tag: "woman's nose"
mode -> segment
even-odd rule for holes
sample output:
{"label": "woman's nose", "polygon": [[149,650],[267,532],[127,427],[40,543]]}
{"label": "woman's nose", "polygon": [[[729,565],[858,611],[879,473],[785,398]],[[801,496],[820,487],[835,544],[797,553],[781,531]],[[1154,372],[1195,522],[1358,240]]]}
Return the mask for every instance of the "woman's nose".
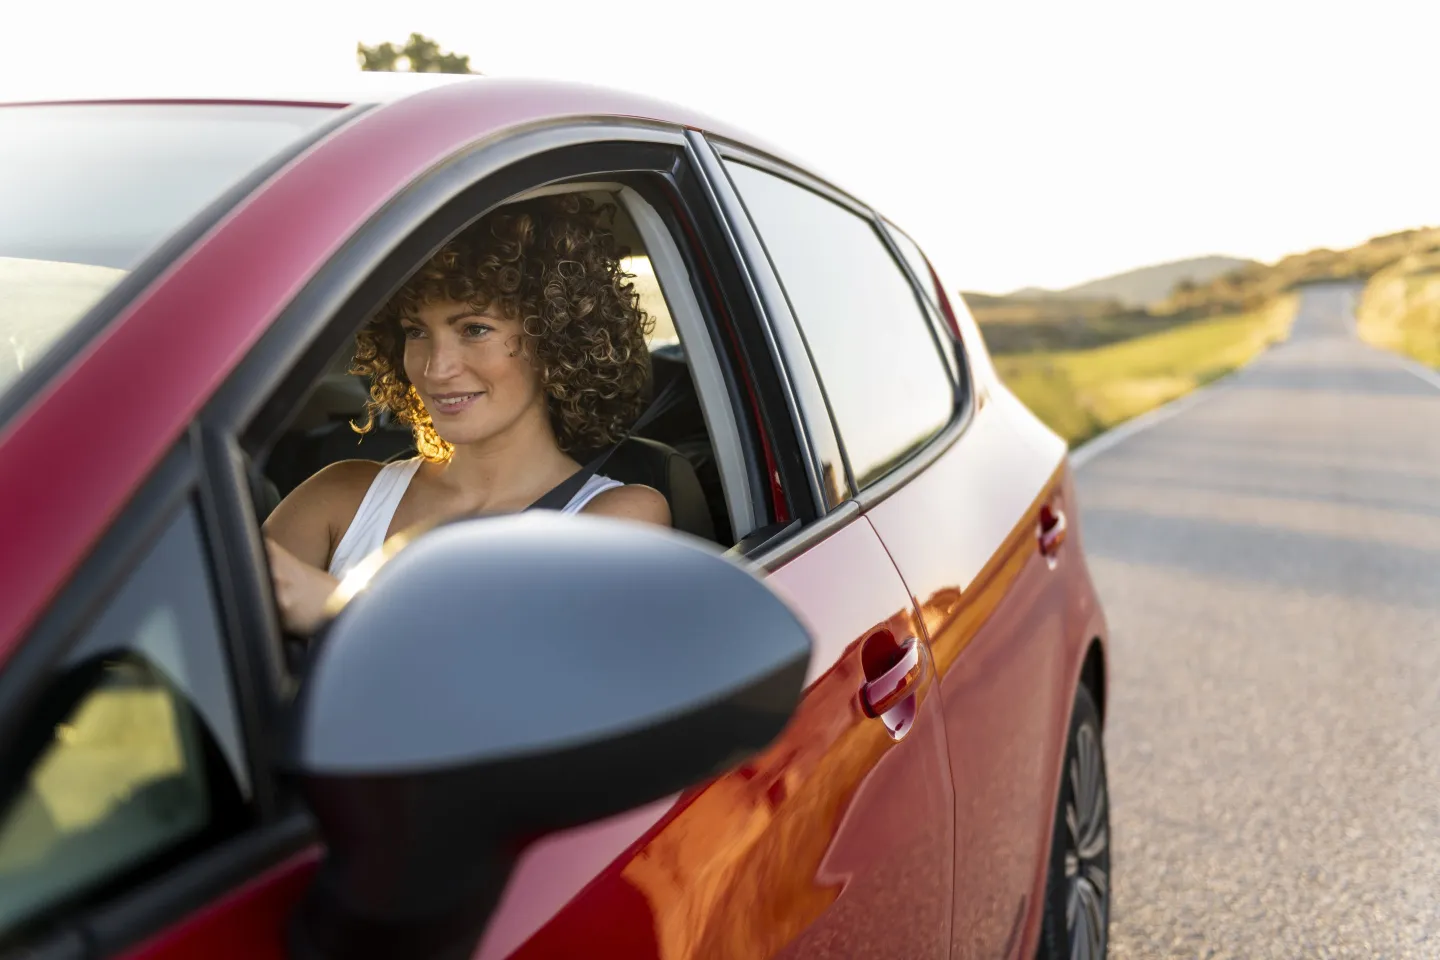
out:
{"label": "woman's nose", "polygon": [[431,348],[427,358],[425,370],[427,377],[438,379],[446,379],[455,375],[460,367],[458,345],[448,343],[445,337],[436,337],[431,343]]}

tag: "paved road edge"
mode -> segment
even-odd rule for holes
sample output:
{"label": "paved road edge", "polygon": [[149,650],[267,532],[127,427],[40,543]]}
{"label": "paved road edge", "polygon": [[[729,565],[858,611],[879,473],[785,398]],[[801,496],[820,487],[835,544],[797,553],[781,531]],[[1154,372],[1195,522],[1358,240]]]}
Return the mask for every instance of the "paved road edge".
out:
{"label": "paved road edge", "polygon": [[1069,456],[1072,468],[1077,470],[1094,458],[1129,438],[1147,429],[1172,418],[1232,384],[1235,377],[1275,347],[1287,341],[1278,341],[1267,346],[1243,364],[1221,377],[1159,406],[1127,420],[1070,451]]}
{"label": "paved road edge", "polygon": [[1402,368],[1423,381],[1440,390],[1440,373],[1412,358],[1399,355],[1395,355]]}

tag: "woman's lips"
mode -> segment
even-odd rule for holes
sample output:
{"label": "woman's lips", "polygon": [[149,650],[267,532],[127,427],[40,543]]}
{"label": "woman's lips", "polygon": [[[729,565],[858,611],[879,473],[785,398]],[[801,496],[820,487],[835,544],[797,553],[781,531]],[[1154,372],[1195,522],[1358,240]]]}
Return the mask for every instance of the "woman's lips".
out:
{"label": "woman's lips", "polygon": [[455,415],[471,407],[477,399],[483,395],[483,391],[463,394],[452,394],[442,397],[438,396],[433,398],[433,402],[430,406],[432,414]]}

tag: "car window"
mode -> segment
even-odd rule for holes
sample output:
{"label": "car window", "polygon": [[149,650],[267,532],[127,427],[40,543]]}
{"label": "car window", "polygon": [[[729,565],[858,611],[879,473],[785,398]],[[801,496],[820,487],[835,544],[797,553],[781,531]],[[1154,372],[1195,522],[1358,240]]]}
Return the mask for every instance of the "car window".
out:
{"label": "car window", "polygon": [[57,677],[0,757],[0,939],[41,914],[148,864],[177,847],[233,830],[243,818],[248,789],[233,693],[223,657],[218,620],[195,513],[189,507],[178,514],[69,653]]}
{"label": "car window", "polygon": [[116,104],[19,105],[0,108],[0,143],[25,146],[0,151],[0,325],[0,393],[31,364],[151,250],[255,168],[335,114],[332,108],[252,104]]}
{"label": "car window", "polygon": [[955,390],[913,286],[870,221],[817,193],[760,169],[727,161],[729,172],[775,267],[809,347],[858,487],[879,479],[945,426],[954,410]]}

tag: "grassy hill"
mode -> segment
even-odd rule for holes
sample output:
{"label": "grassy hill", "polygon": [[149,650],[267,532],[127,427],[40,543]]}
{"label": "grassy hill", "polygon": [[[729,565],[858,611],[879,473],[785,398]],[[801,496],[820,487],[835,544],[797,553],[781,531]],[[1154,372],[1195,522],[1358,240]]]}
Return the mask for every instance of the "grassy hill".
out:
{"label": "grassy hill", "polygon": [[[1279,297],[1308,282],[1343,279],[1371,282],[1377,291],[1365,311],[1366,327],[1374,332],[1387,325],[1419,330],[1413,335],[1425,339],[1431,328],[1421,321],[1431,283],[1440,255],[1440,228],[1422,228],[1376,237],[1354,248],[1343,250],[1318,249],[1286,257],[1273,264],[1237,260],[1241,265],[1200,282],[1182,278],[1169,293],[1139,308],[1118,297],[1078,296],[1075,291],[1095,291],[1108,282],[1133,275],[1160,276],[1149,271],[1168,269],[1176,264],[1163,264],[1062,291],[1003,296],[963,292],[962,297],[982,328],[992,352],[1005,354],[1090,348],[1150,334],[1203,318],[1254,313]],[[1382,311],[1415,313],[1410,321],[1376,319]],[[1227,258],[1203,258],[1178,264],[1208,262],[1214,267]],[[1386,342],[1410,342],[1394,332]],[[1411,278],[1399,285],[1401,275]]]}
{"label": "grassy hill", "polygon": [[1174,289],[1168,297],[1150,307],[1152,313],[1210,316],[1254,308],[1281,293],[1289,291],[1304,283],[1327,280],[1345,280],[1368,281],[1381,272],[1411,257],[1440,252],[1440,229],[1427,227],[1376,237],[1356,247],[1343,250],[1316,249],[1286,257],[1273,264],[1256,264],[1222,275],[1195,287]]}
{"label": "grassy hill", "polygon": [[1056,295],[1040,298],[1000,297],[966,293],[962,297],[983,330],[989,350],[1000,355],[1049,350],[1077,349],[1096,346],[1153,332],[1173,324],[1169,318],[1157,320],[1145,311],[1130,309],[1113,300],[1085,299],[1066,299]]}
{"label": "grassy hill", "polygon": [[1140,308],[1167,297],[1178,284],[1185,282],[1196,285],[1205,283],[1221,275],[1246,267],[1258,265],[1255,261],[1221,256],[1207,256],[1152,265],[1092,281],[1058,291],[1030,288],[1015,292],[1009,297],[1028,300],[1059,299],[1068,301],[1090,299],[1114,301],[1126,308]]}
{"label": "grassy hill", "polygon": [[[1185,308],[1168,308],[1173,288],[1186,290],[1206,288],[1219,277],[1262,266],[1256,262],[1219,256],[1198,258],[1155,265],[1057,291],[1029,288],[1005,296],[962,291],[963,299],[982,328],[991,351],[1000,354],[1085,349],[1156,333],[1212,312]],[[1268,297],[1233,305],[1229,312],[1241,312],[1261,307]],[[1155,303],[1168,305],[1157,311]]]}
{"label": "grassy hill", "polygon": [[[1006,297],[962,292],[1008,385],[1051,427],[1075,444],[1234,369],[1286,334],[1294,310],[1296,289],[1306,283],[1341,279],[1366,282],[1357,317],[1361,336],[1378,345],[1406,352],[1440,368],[1440,228],[1421,228],[1377,237],[1349,250],[1318,249],[1286,257],[1272,265],[1242,260],[1203,281],[1181,275],[1171,290],[1138,307],[1104,284],[1127,277],[1163,277],[1169,263],[1058,292],[1029,289]],[[1198,261],[1220,268],[1227,258],[1202,258]]]}
{"label": "grassy hill", "polygon": [[1118,342],[1085,349],[1003,355],[995,357],[997,369],[1008,386],[1049,426],[1075,446],[1123,421],[1178,397],[1245,364],[1269,344],[1285,339],[1295,311],[1296,296],[1284,295],[1257,311],[1184,323]]}

